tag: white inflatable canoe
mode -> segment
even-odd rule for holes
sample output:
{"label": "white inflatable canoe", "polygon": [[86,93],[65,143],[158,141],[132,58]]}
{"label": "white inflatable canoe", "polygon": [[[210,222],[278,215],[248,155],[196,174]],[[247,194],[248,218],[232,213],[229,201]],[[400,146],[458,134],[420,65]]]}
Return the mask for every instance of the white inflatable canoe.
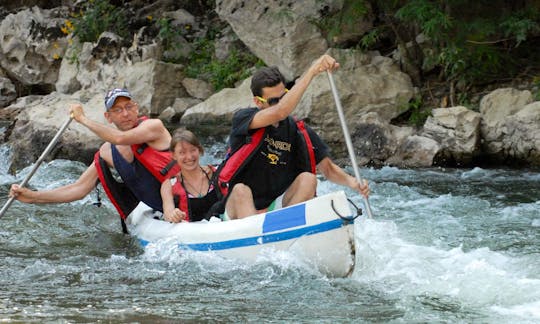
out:
{"label": "white inflatable canoe", "polygon": [[198,251],[210,251],[221,256],[251,262],[255,261],[259,253],[265,249],[288,251],[304,261],[316,267],[320,272],[333,277],[345,277],[353,272],[355,257],[353,225],[354,217],[344,192],[339,191],[312,199],[306,202],[270,212],[251,216],[243,219],[227,221],[182,223],[175,224],[153,218],[152,210],[142,202],[128,217],[126,223],[131,234],[138,238],[143,246],[163,240],[176,244],[182,249],[188,249]]}

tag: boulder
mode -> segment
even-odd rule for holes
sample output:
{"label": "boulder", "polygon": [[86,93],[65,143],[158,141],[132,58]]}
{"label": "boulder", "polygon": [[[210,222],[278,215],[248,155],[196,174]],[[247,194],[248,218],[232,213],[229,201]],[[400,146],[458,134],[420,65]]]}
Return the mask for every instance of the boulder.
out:
{"label": "boulder", "polygon": [[321,18],[321,12],[327,11],[336,12],[342,9],[344,1],[314,0],[283,2],[277,1],[268,1],[218,0],[216,4],[216,11],[222,20],[228,21],[236,34],[253,53],[268,65],[277,65],[288,80],[292,79],[302,73],[310,64],[312,60],[321,55],[328,49],[328,43],[314,22]]}
{"label": "boulder", "polygon": [[189,95],[194,98],[204,100],[211,96],[214,92],[213,86],[207,82],[203,80],[191,78],[185,78],[182,80],[182,84],[186,90]]}
{"label": "boulder", "polygon": [[71,93],[79,89],[100,95],[115,87],[127,88],[136,98],[142,110],[153,116],[157,116],[166,108],[172,105],[176,98],[189,96],[182,83],[184,77],[184,65],[168,63],[154,59],[149,59],[142,61],[138,58],[135,62],[131,61],[125,47],[121,46],[121,40],[115,35],[111,33],[103,33],[97,43],[82,43],[80,47],[77,62],[66,58],[62,62],[61,74],[56,85],[62,93]]}
{"label": "boulder", "polygon": [[[387,161],[393,157],[401,144],[407,137],[413,135],[414,131],[409,127],[400,127],[392,125],[378,114],[375,112],[369,112],[359,118],[357,122],[349,126],[351,138],[353,145],[359,164],[363,165],[368,163],[378,165],[387,164]],[[328,138],[325,141],[333,147],[333,156],[344,156],[346,147],[343,143],[344,136],[342,132],[340,134],[336,134],[334,139]]]}
{"label": "boulder", "polygon": [[185,112],[188,108],[196,105],[202,102],[200,100],[195,98],[189,97],[183,98],[176,98],[176,99],[173,105],[167,108],[157,117],[167,124],[174,124],[178,123]]}
{"label": "boulder", "polygon": [[522,109],[516,113],[508,117],[503,126],[503,131],[504,135],[502,139],[502,146],[507,156],[514,160],[525,161],[528,165],[540,166],[540,102],[537,101],[527,105]]}
{"label": "boulder", "polygon": [[493,156],[502,153],[503,149],[502,139],[503,135],[502,127],[505,122],[506,118],[516,113],[528,104],[532,102],[532,94],[529,90],[522,91],[512,88],[502,88],[491,92],[482,98],[480,102],[480,113],[482,117],[481,128],[481,132],[483,140],[483,148],[486,153]]}
{"label": "boulder", "polygon": [[[18,116],[8,141],[12,149],[11,170],[19,170],[35,162],[56,134],[62,125],[69,117],[69,106],[76,99],[84,104],[86,115],[92,119],[107,124],[103,114],[103,96],[96,95],[84,100],[88,93],[79,92],[76,96],[69,96],[57,93],[53,93],[35,100],[30,104],[24,106]],[[47,156],[46,160],[61,158],[91,163],[93,156],[103,141],[87,129],[73,120],[70,125],[60,138],[51,153]]]}
{"label": "boulder", "polygon": [[426,121],[422,134],[424,136],[432,139],[441,145],[441,151],[436,164],[445,165],[456,163],[461,166],[471,164],[480,153],[480,124],[481,118],[479,113],[468,109],[462,106],[456,107],[432,109],[432,115]]}
{"label": "boulder", "polygon": [[223,128],[215,128],[221,130],[226,134],[230,131],[232,117],[234,112],[239,109],[249,107],[254,107],[253,98],[250,88],[251,77],[241,83],[237,88],[225,88],[211,96],[206,100],[188,109],[181,118],[181,124],[185,125],[189,128],[194,128],[200,125],[219,126],[223,126]]}
{"label": "boulder", "polygon": [[7,106],[13,102],[17,97],[17,93],[14,85],[9,78],[4,77],[0,76],[0,108]]}
{"label": "boulder", "polygon": [[37,7],[20,11],[15,14],[9,14],[0,22],[0,66],[13,78],[23,85],[39,85],[44,88],[53,89],[58,77],[61,59],[67,47],[67,38],[60,29],[68,13],[58,9],[50,10],[45,10]]}
{"label": "boulder", "polygon": [[390,158],[386,163],[404,167],[429,167],[433,165],[436,157],[442,147],[433,139],[417,135],[414,135],[407,138],[398,149],[395,155]]}

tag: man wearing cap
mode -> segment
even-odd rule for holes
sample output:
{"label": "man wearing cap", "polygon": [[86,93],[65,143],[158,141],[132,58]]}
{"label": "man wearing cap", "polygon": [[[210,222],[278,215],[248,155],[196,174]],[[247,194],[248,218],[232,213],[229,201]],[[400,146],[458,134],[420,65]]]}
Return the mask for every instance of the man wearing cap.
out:
{"label": "man wearing cap", "polygon": [[[169,175],[178,173],[177,164],[173,162],[169,147],[171,137],[169,132],[159,119],[138,118],[138,104],[132,100],[132,95],[125,89],[118,88],[108,92],[105,98],[105,117],[108,122],[114,124],[116,128],[99,123],[88,118],[85,114],[81,104],[71,104],[70,113],[75,120],[89,129],[105,141],[95,156],[94,161],[75,183],[47,191],[33,191],[13,184],[9,194],[15,196],[17,200],[27,203],[53,203],[70,202],[84,198],[95,187],[98,179],[123,220],[133,209],[140,200],[156,210],[162,210],[162,203],[160,195],[161,182],[165,180]],[[109,169],[114,167],[122,179],[123,183],[116,182]]]}

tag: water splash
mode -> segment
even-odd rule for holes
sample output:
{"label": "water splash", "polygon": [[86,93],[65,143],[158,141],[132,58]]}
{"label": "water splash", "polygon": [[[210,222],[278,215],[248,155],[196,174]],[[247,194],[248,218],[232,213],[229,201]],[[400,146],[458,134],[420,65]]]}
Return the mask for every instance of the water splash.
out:
{"label": "water splash", "polygon": [[413,244],[402,239],[398,227],[394,222],[386,221],[365,220],[356,225],[357,265],[353,278],[358,281],[378,288],[388,295],[401,300],[415,299],[420,296],[432,298],[446,298],[477,309],[491,310],[495,304],[500,309],[512,309],[515,315],[532,320],[539,320],[538,313],[530,311],[531,301],[540,301],[540,277],[537,271],[538,263],[527,257],[516,257],[493,251],[488,248],[480,248],[465,252],[461,247],[445,250],[436,247]]}

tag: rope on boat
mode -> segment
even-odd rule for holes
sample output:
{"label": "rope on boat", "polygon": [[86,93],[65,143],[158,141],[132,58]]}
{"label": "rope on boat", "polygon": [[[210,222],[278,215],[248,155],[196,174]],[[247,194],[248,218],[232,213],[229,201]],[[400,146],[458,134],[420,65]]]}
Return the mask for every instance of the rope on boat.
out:
{"label": "rope on boat", "polygon": [[339,213],[336,209],[334,205],[334,200],[331,200],[331,206],[333,210],[336,214],[339,217],[347,224],[350,222],[354,222],[354,220],[362,215],[362,209],[358,207],[354,203],[351,199],[347,198],[347,199],[351,205],[352,204],[354,208],[356,211],[356,216],[344,216]]}

